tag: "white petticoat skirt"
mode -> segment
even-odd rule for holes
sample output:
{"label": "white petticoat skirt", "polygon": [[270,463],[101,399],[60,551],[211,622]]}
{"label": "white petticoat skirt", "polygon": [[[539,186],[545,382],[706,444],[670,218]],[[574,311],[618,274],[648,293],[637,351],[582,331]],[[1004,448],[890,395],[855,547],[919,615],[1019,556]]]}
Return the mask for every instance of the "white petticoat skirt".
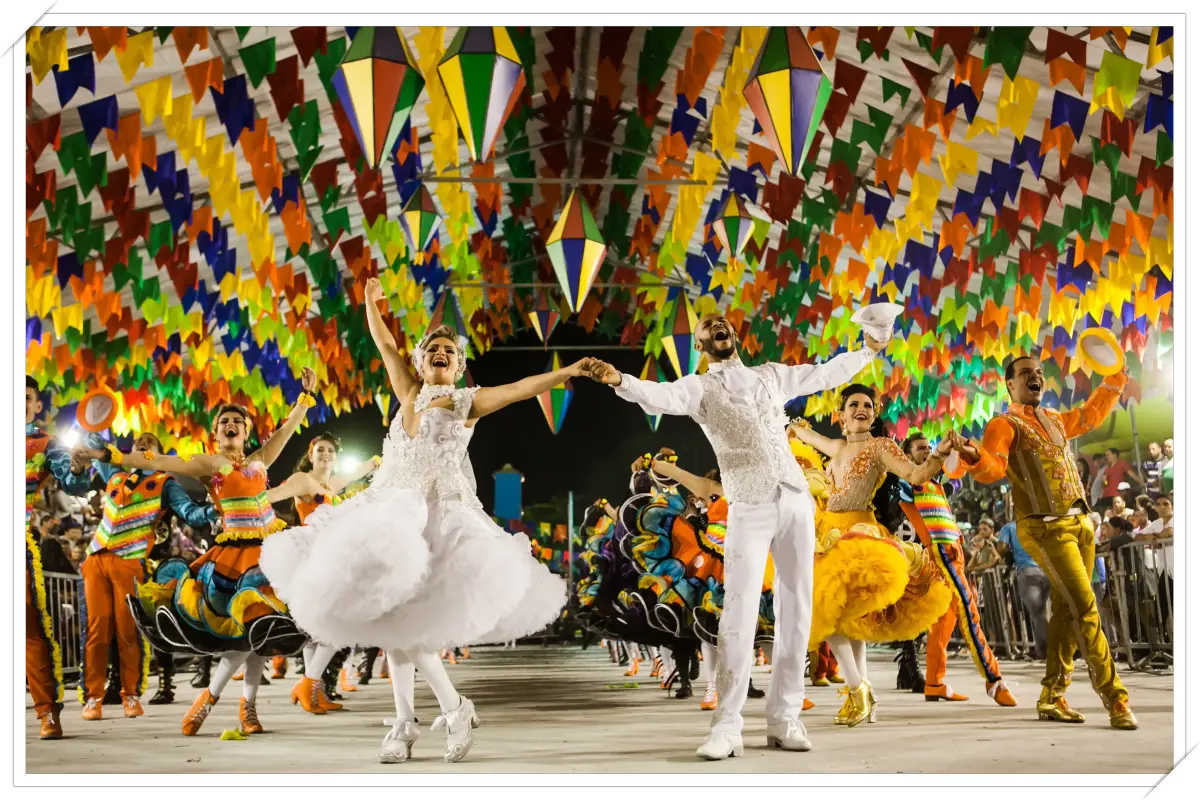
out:
{"label": "white petticoat skirt", "polygon": [[497,526],[480,508],[454,499],[429,503],[412,489],[373,487],[336,506],[323,506],[308,516],[304,527],[290,528],[265,539],[259,565],[299,626],[316,641],[340,647],[363,645],[423,652],[454,646],[506,641],[535,633],[558,617],[566,601],[566,583],[533,558],[529,539],[523,534],[510,534]]}

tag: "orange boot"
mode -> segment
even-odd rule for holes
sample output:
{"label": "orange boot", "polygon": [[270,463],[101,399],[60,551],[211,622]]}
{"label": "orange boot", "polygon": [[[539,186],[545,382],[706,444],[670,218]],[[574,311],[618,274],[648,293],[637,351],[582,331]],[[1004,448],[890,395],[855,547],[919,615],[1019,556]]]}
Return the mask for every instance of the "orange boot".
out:
{"label": "orange boot", "polygon": [[339,690],[346,693],[357,691],[357,687],[350,682],[348,670],[344,668],[342,668],[339,673]]}
{"label": "orange boot", "polygon": [[389,664],[387,656],[384,653],[382,660],[382,665],[380,671],[380,678],[388,678],[390,682]]}
{"label": "orange boot", "polygon": [[989,681],[986,685],[988,695],[1000,706],[1009,707],[1016,707],[1017,701],[1005,684],[1002,679],[993,683]]}
{"label": "orange boot", "polygon": [[127,696],[123,698],[124,717],[129,718],[134,718],[144,716],[144,711],[140,703],[140,699],[136,696]]}
{"label": "orange boot", "polygon": [[275,656],[272,661],[273,668],[272,679],[282,679],[286,677],[287,665],[287,658],[284,656]]}
{"label": "orange boot", "polygon": [[446,659],[450,665],[457,665],[457,659],[453,650],[454,649],[448,649]]}
{"label": "orange boot", "polygon": [[64,736],[59,717],[59,711],[52,709],[44,712],[39,716],[40,722],[40,731],[39,738],[43,740],[61,739]]}
{"label": "orange boot", "polygon": [[86,703],[82,711],[81,718],[88,721],[95,721],[102,720],[102,702],[94,698],[89,698]]}
{"label": "orange boot", "polygon": [[765,666],[766,662],[764,652],[762,648],[758,648],[757,651],[755,665],[759,667]]}
{"label": "orange boot", "polygon": [[630,666],[625,674],[626,677],[637,676],[639,673],[640,660],[635,658],[631,660]]}
{"label": "orange boot", "polygon": [[802,711],[806,711],[811,709],[816,705],[807,697],[803,699]]}
{"label": "orange boot", "polygon": [[718,695],[714,686],[710,684],[707,686],[703,700],[700,708],[705,711],[713,711],[717,709],[718,705]]}
{"label": "orange boot", "polygon": [[663,661],[661,657],[656,657],[653,663],[653,667],[649,677],[654,678],[662,677]]}
{"label": "orange boot", "polygon": [[235,681],[240,681],[244,680],[245,670],[243,666],[238,672],[233,675],[232,680]]}
{"label": "orange boot", "polygon": [[243,696],[239,703],[239,721],[242,732],[247,735],[264,733],[264,729],[257,716],[255,701],[247,701]]}
{"label": "orange boot", "polygon": [[218,699],[213,697],[209,690],[205,689],[195,700],[183,719],[182,732],[184,736],[195,736]]}
{"label": "orange boot", "polygon": [[308,713],[319,715],[323,715],[327,712],[321,705],[319,701],[320,682],[310,679],[305,676],[298,681],[291,691],[291,700],[293,705],[299,704]]}
{"label": "orange boot", "polygon": [[462,658],[465,660],[469,660],[471,658],[470,651],[469,647],[465,646],[462,648],[463,654]]}
{"label": "orange boot", "polygon": [[334,711],[343,709],[342,704],[336,703],[329,699],[325,692],[323,684],[319,681],[316,681],[317,697],[317,702],[320,708],[326,711]]}

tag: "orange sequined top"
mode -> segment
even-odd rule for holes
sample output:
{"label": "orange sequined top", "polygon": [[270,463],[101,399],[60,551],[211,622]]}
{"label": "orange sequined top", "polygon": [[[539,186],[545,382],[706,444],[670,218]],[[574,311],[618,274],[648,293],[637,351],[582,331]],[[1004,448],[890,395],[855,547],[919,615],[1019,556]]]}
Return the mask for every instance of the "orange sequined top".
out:
{"label": "orange sequined top", "polygon": [[839,485],[834,472],[832,458],[827,465],[826,471],[831,489],[826,506],[827,511],[837,513],[869,510],[874,495],[882,483],[888,471],[880,457],[885,452],[902,459],[906,458],[894,441],[884,437],[875,437],[862,448],[853,458],[843,477],[843,482]]}
{"label": "orange sequined top", "polygon": [[224,530],[216,537],[215,544],[223,544],[233,541],[262,541],[276,529],[276,520],[273,509],[267,498],[268,481],[266,468],[261,461],[251,461],[237,467],[225,466],[211,479],[209,493],[223,520]]}
{"label": "orange sequined top", "polygon": [[1082,406],[1064,413],[1032,406],[1012,403],[1006,413],[993,418],[988,424],[979,451],[979,460],[973,464],[964,459],[969,473],[979,482],[992,483],[1007,477],[1011,485],[1015,514],[1018,520],[1033,516],[1063,516],[1076,507],[1087,508],[1088,495],[1080,480],[1074,456],[1067,445],[1069,440],[1093,430],[1112,412],[1128,379],[1123,373],[1105,379]]}

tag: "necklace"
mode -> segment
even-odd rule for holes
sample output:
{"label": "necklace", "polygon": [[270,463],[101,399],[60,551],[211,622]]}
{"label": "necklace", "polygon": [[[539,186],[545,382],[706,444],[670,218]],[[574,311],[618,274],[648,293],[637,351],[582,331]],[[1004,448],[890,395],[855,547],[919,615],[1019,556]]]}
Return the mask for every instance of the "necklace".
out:
{"label": "necklace", "polygon": [[845,440],[848,442],[857,442],[866,441],[872,438],[871,432],[859,432],[857,433],[850,433],[845,436]]}

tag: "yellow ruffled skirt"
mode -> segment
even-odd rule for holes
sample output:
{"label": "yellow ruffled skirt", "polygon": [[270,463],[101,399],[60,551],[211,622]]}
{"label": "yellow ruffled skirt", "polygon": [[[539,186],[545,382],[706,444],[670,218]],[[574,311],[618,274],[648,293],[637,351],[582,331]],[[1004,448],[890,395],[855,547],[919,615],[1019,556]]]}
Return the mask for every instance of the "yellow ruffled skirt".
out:
{"label": "yellow ruffled skirt", "polygon": [[810,647],[814,647],[830,635],[839,634],[857,640],[880,642],[909,640],[926,630],[948,610],[952,597],[951,590],[921,547],[898,541],[876,521],[872,512],[830,512],[819,509],[816,514],[817,552],[814,568],[814,605]]}

